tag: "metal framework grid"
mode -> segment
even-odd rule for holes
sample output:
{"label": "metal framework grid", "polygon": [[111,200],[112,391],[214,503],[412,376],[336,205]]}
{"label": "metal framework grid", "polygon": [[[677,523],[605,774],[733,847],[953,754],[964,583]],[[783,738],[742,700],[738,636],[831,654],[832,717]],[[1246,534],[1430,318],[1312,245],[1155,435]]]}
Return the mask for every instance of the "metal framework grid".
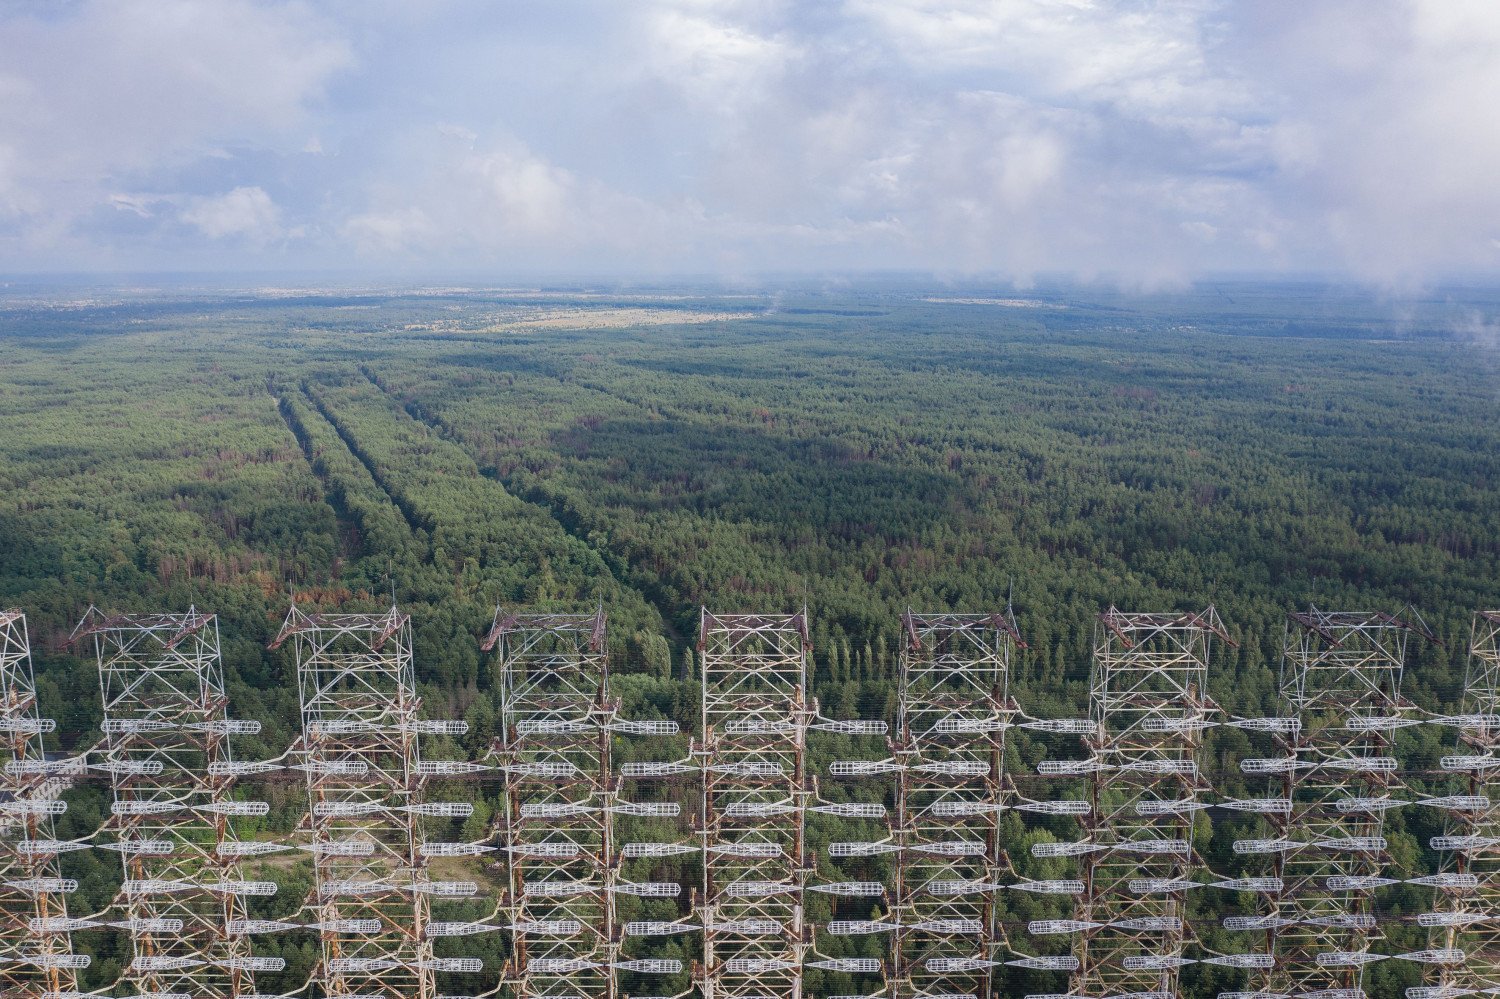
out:
{"label": "metal framework grid", "polygon": [[1199,613],[1124,613],[1112,607],[1097,619],[1089,708],[1097,733],[1086,742],[1092,753],[1092,811],[1084,818],[1091,850],[1082,855],[1080,866],[1085,888],[1074,909],[1084,928],[1075,939],[1074,953],[1079,963],[1071,988],[1078,996],[1111,996],[1123,993],[1175,997],[1186,935],[1184,890],[1169,887],[1187,880],[1202,866],[1191,845],[1199,792],[1210,790],[1198,773],[1197,757],[1204,729],[1219,709],[1206,695],[1208,664],[1214,637],[1233,645],[1212,605]]}
{"label": "metal framework grid", "polygon": [[900,662],[896,758],[902,765],[897,785],[896,839],[899,845],[890,982],[892,999],[941,995],[989,996],[1000,936],[993,897],[1005,864],[998,834],[999,815],[1009,796],[1004,777],[1004,736],[1018,710],[1008,693],[1009,666],[1018,637],[1012,620],[997,614],[916,614],[909,611],[902,618],[905,640]]}
{"label": "metal framework grid", "polygon": [[[1266,854],[1272,877],[1226,879],[1213,886],[1262,894],[1263,915],[1226,918],[1225,928],[1265,933],[1265,948],[1208,960],[1253,972],[1248,996],[1358,997],[1365,963],[1394,957],[1440,967],[1426,999],[1500,987],[1500,610],[1474,614],[1462,714],[1422,717],[1400,692],[1410,633],[1437,642],[1419,616],[1309,610],[1287,615],[1279,686],[1292,716],[1222,721],[1206,690],[1213,639],[1232,643],[1212,606],[1199,613],[1128,614],[1111,607],[1096,623],[1088,719],[1030,720],[1023,727],[1085,736],[1088,758],[1038,768],[1090,784],[1089,800],[1030,801],[1004,775],[1005,734],[1022,713],[1008,694],[1009,663],[1021,642],[1009,615],[904,614],[894,758],[835,763],[834,776],[895,775],[896,815],[887,841],[831,844],[831,857],[895,856],[890,919],[835,921],[831,934],[891,933],[884,999],[991,999],[1003,964],[1074,973],[1068,994],[1078,999],[1175,997],[1187,943],[1186,892],[1205,869],[1192,848],[1195,813],[1213,804],[1197,767],[1203,731],[1221,723],[1275,736],[1280,756],[1240,761],[1245,774],[1266,774],[1277,796],[1216,803],[1266,816],[1273,838],[1235,841],[1235,853]],[[478,960],[434,957],[431,938],[508,928],[515,955],[495,990],[526,999],[620,999],[621,973],[680,974],[679,960],[622,960],[625,940],[703,930],[703,961],[693,972],[704,999],[801,999],[804,968],[875,975],[885,962],[868,958],[819,959],[803,909],[805,890],[866,899],[884,895],[879,881],[813,883],[804,827],[809,813],[883,820],[884,806],[821,800],[806,767],[808,733],[883,734],[883,723],[824,720],[810,695],[807,615],[701,615],[701,740],[685,761],[625,762],[623,777],[702,776],[697,842],[617,843],[635,821],[678,817],[675,800],[626,800],[617,781],[612,734],[673,734],[675,722],[623,722],[610,695],[603,614],[497,613],[482,647],[496,653],[504,725],[490,764],[422,760],[419,734],[459,734],[464,723],[421,721],[406,614],[308,614],[293,606],[271,648],[294,643],[304,734],[292,753],[307,780],[317,922],[325,953],[309,985],[334,999],[438,999],[436,973],[478,971]],[[267,814],[267,804],[238,798],[233,777],[282,765],[233,761],[229,738],[259,731],[259,722],[229,720],[216,617],[199,613],[106,615],[90,607],[71,640],[93,639],[104,706],[103,741],[76,761],[45,758],[24,615],[0,610],[0,732],[9,744],[0,786],[0,995],[77,996],[70,930],[110,924],[129,930],[134,955],[123,979],[145,996],[257,997],[251,974],[283,963],[251,955],[247,935],[299,924],[245,919],[245,896],[273,894],[274,883],[242,881],[237,859],[291,846],[237,839],[232,817]],[[509,862],[504,924],[432,922],[432,900],[476,894],[476,884],[431,880],[428,857],[476,857],[494,845],[426,842],[422,818],[470,815],[468,803],[424,801],[424,778],[496,769],[503,773],[505,808],[497,827]],[[1078,857],[1081,873],[1073,920],[1037,920],[1032,933],[1073,933],[1073,956],[1011,960],[993,894],[1003,887],[1068,894],[1072,881],[1000,884],[1010,871],[997,818],[1009,808],[1082,818],[1085,842],[1036,844],[1034,856]],[[1431,846],[1449,853],[1442,873],[1404,880],[1440,889],[1439,906],[1416,921],[1433,929],[1430,950],[1397,955],[1370,951],[1380,937],[1372,892],[1389,883],[1383,812],[1406,803],[1443,808],[1450,820]],[[114,804],[97,846],[121,854],[126,881],[107,918],[69,919],[57,854],[89,844],[56,842],[51,819],[85,759],[110,779]],[[1467,793],[1402,802],[1393,733],[1424,721],[1456,727],[1467,756],[1444,757],[1443,770],[1462,773]],[[680,884],[630,883],[621,857],[645,860],[697,851],[704,857],[696,924],[680,919]],[[616,912],[616,892],[650,898],[667,923]]]}
{"label": "metal framework grid", "polygon": [[[1500,925],[1492,921],[1500,911],[1500,771],[1490,764],[1467,770],[1464,807],[1452,809],[1447,827],[1453,884],[1444,886],[1440,911],[1432,937],[1433,947],[1462,950],[1467,956],[1464,963],[1441,967],[1438,984],[1457,990],[1478,990],[1500,986]],[[1459,744],[1483,760],[1500,757],[1500,610],[1475,612],[1472,624],[1462,710],[1475,722],[1460,729]]]}
{"label": "metal framework grid", "polygon": [[616,879],[610,737],[617,710],[608,698],[605,614],[505,614],[497,609],[494,624],[482,648],[496,651],[500,669],[504,733],[497,746],[504,767],[505,809],[502,831],[510,878],[508,906],[514,944],[512,977],[519,999],[613,999],[617,988],[614,970],[618,949],[613,893]]}
{"label": "metal framework grid", "polygon": [[379,997],[383,999],[433,999],[437,995],[432,944],[428,936],[431,894],[441,887],[429,879],[421,819],[424,815],[418,717],[421,702],[416,692],[409,617],[394,607],[380,614],[307,614],[293,605],[271,649],[293,640],[302,716],[302,748],[310,808],[308,820],[315,871],[315,899],[324,960],[313,976],[330,996]]}
{"label": "metal framework grid", "polygon": [[61,879],[52,816],[65,807],[59,797],[66,784],[47,767],[42,735],[55,729],[53,721],[39,717],[25,616],[18,611],[0,609],[0,737],[6,742],[0,784],[0,929],[0,994],[40,995],[69,993],[77,990],[75,969],[87,966],[87,957],[73,954],[66,894],[77,885]]}
{"label": "metal framework grid", "polygon": [[1389,859],[1383,834],[1384,801],[1399,784],[1391,739],[1409,705],[1399,694],[1409,632],[1431,636],[1421,627],[1382,612],[1332,612],[1313,608],[1288,615],[1281,672],[1281,694],[1298,715],[1295,731],[1279,736],[1287,764],[1275,778],[1290,809],[1270,818],[1280,841],[1273,868],[1281,891],[1269,893],[1272,966],[1261,975],[1263,990],[1296,993],[1333,989],[1360,990],[1363,964],[1359,956],[1379,937],[1371,894]]}
{"label": "metal framework grid", "polygon": [[695,749],[702,762],[703,785],[700,833],[703,856],[703,887],[699,903],[704,945],[700,974],[703,999],[800,999],[803,964],[810,943],[803,925],[803,898],[808,872],[804,838],[805,810],[811,792],[805,769],[806,734],[815,709],[807,696],[807,663],[810,647],[806,615],[717,615],[702,611],[699,648],[702,669],[701,746]]}
{"label": "metal framework grid", "polygon": [[280,962],[253,959],[247,937],[231,932],[232,924],[245,918],[244,895],[275,893],[274,883],[248,883],[241,880],[232,816],[266,813],[265,803],[234,801],[230,733],[258,731],[259,723],[229,721],[216,616],[198,613],[106,615],[91,607],[73,634],[74,640],[93,638],[103,701],[103,768],[109,773],[113,792],[112,816],[105,824],[123,861],[125,882],[116,904],[126,912],[134,956],[125,976],[144,994],[184,994],[211,999],[255,994],[252,973],[257,966],[279,967]]}

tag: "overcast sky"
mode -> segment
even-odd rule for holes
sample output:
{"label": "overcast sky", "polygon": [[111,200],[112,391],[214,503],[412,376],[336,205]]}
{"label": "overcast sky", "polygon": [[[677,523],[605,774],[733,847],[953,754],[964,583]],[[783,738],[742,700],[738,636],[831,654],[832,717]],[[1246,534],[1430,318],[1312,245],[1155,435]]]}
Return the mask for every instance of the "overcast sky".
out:
{"label": "overcast sky", "polygon": [[1402,286],[1500,272],[1500,4],[1491,0],[1243,0],[805,0],[348,0],[340,3],[158,0],[13,0],[0,6],[0,271],[209,269],[716,274],[892,268],[1025,279],[1056,273],[1156,284],[1211,271],[1325,272]]}

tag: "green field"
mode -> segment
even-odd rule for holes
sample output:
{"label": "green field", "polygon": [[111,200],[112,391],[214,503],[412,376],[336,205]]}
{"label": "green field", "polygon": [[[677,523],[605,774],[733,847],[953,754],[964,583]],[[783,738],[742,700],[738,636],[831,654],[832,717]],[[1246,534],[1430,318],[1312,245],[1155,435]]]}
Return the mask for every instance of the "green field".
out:
{"label": "green field", "polygon": [[[1109,605],[1143,612],[1215,605],[1240,646],[1217,648],[1209,692],[1231,713],[1277,714],[1277,671],[1286,612],[1300,606],[1420,612],[1443,644],[1415,643],[1404,690],[1424,708],[1452,706],[1461,690],[1471,611],[1500,603],[1500,353],[1460,332],[1497,303],[1494,293],[1450,292],[1402,305],[1318,286],[1218,285],[1175,296],[921,288],[895,283],[762,293],[699,290],[244,293],[17,290],[0,299],[0,603],[29,613],[45,713],[57,718],[62,748],[91,744],[98,720],[95,668],[66,646],[66,635],[90,604],[117,611],[200,609],[219,613],[234,716],[263,719],[266,731],[244,754],[276,755],[293,739],[298,709],[288,653],[264,650],[292,595],[328,607],[371,609],[395,599],[412,615],[426,715],[471,722],[457,753],[479,754],[496,730],[497,698],[478,640],[496,605],[608,610],[612,667],[626,717],[697,718],[691,649],[700,609],[811,612],[816,691],[828,716],[891,718],[901,610],[997,610],[1011,600],[1029,649],[1017,664],[1011,690],[1032,716],[1071,717],[1084,712],[1094,616]],[[1431,869],[1432,810],[1404,809],[1386,817],[1394,854],[1415,869]],[[83,885],[75,910],[97,911],[119,883],[112,856],[67,855]],[[1402,733],[1402,759],[1420,785],[1452,731],[1423,725]],[[1244,863],[1228,849],[1247,824],[1228,820],[1205,832],[1204,855],[1226,877]],[[1416,966],[1390,961],[1366,972],[1370,995],[1395,995]],[[283,912],[306,892],[306,869],[274,871],[284,888],[262,911]],[[120,939],[99,933],[92,981],[110,982],[119,969]],[[298,982],[313,959],[311,939],[261,947],[289,958],[287,982]],[[103,799],[83,792],[65,820],[71,835],[98,825]],[[294,821],[301,787],[273,787],[268,828]],[[1016,836],[1070,838],[1069,819],[1017,822]],[[1380,904],[1399,914],[1426,906],[1420,888],[1394,886]],[[1184,978],[1206,996],[1236,981],[1229,971],[1195,969]],[[499,966],[497,934],[450,948]],[[1011,766],[1033,772],[1042,745],[1017,738]],[[1229,794],[1240,741],[1215,738]],[[1009,902],[1025,920],[1064,903],[1030,898]],[[1397,947],[1425,947],[1425,931],[1389,928]],[[1015,994],[1045,985],[1013,975]]]}

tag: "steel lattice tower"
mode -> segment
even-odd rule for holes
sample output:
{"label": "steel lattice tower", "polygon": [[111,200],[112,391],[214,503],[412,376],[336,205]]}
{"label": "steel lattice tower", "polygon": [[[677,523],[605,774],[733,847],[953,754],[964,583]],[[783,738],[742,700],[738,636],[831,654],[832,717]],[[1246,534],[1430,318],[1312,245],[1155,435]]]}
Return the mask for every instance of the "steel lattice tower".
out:
{"label": "steel lattice tower", "polygon": [[431,881],[421,816],[455,817],[472,813],[472,806],[424,802],[419,735],[424,731],[446,731],[441,723],[420,722],[412,654],[410,618],[395,607],[377,614],[306,614],[293,605],[271,648],[293,641],[302,715],[302,748],[310,806],[309,824],[316,876],[314,901],[324,960],[313,976],[329,995],[409,999],[435,999],[435,970],[471,970],[462,959],[434,960],[429,930],[431,898],[471,895],[478,889],[473,883]]}
{"label": "steel lattice tower", "polygon": [[52,816],[66,807],[59,797],[66,783],[46,761],[42,735],[56,729],[54,721],[39,716],[25,616],[18,611],[0,610],[0,737],[6,742],[0,784],[0,931],[0,994],[30,996],[76,992],[76,969],[88,966],[88,957],[73,954],[66,895],[78,886],[60,877]]}
{"label": "steel lattice tower", "polygon": [[1447,852],[1452,868],[1440,877],[1439,911],[1418,919],[1435,927],[1431,936],[1433,947],[1462,951],[1467,957],[1462,963],[1442,967],[1438,984],[1455,989],[1478,990],[1500,986],[1500,925],[1492,921],[1500,911],[1500,771],[1495,764],[1500,752],[1500,611],[1478,611],[1473,617],[1462,716],[1454,720],[1460,723],[1459,746],[1470,754],[1443,759],[1443,769],[1466,771],[1466,794],[1449,799],[1448,835],[1431,843]]}
{"label": "steel lattice tower", "polygon": [[1280,891],[1269,895],[1272,966],[1261,977],[1261,987],[1268,991],[1299,993],[1330,989],[1360,990],[1364,952],[1379,938],[1371,896],[1388,862],[1382,821],[1392,790],[1399,785],[1391,742],[1393,731],[1408,722],[1401,715],[1410,705],[1399,695],[1409,632],[1431,637],[1424,627],[1381,612],[1330,612],[1312,608],[1289,615],[1285,635],[1280,689],[1300,722],[1281,738],[1286,754],[1279,767],[1270,767],[1290,807],[1272,819],[1279,835],[1271,843]]}
{"label": "steel lattice tower", "polygon": [[74,632],[74,640],[93,638],[103,700],[105,738],[100,766],[109,773],[113,791],[112,816],[105,827],[116,835],[109,847],[121,853],[126,878],[117,904],[126,911],[134,955],[126,976],[144,994],[183,994],[210,999],[254,994],[253,969],[280,970],[282,960],[251,957],[249,942],[232,927],[245,917],[244,895],[273,895],[275,883],[242,881],[232,816],[267,814],[268,804],[232,798],[234,780],[229,735],[258,733],[260,722],[229,720],[216,616],[199,613],[104,615],[92,607]]}
{"label": "steel lattice tower", "polygon": [[508,904],[514,941],[514,973],[519,999],[613,999],[618,948],[613,895],[616,879],[610,739],[617,709],[608,698],[605,614],[506,614],[499,609],[482,648],[496,651],[500,669],[504,734],[497,747],[503,763],[505,792],[503,836],[510,877]]}
{"label": "steel lattice tower", "polygon": [[1076,904],[1076,918],[1084,924],[1073,949],[1079,963],[1071,991],[1080,996],[1115,996],[1123,993],[1175,997],[1185,938],[1185,886],[1201,865],[1191,845],[1199,794],[1209,789],[1198,773],[1197,758],[1203,732],[1219,708],[1207,696],[1208,662],[1214,637],[1233,645],[1212,606],[1199,613],[1124,613],[1112,607],[1097,619],[1089,709],[1097,731],[1089,741],[1093,774],[1092,811],[1085,818],[1089,848],[1080,861],[1085,890]]}
{"label": "steel lattice tower", "polygon": [[997,965],[998,928],[991,894],[999,888],[1003,859],[998,834],[998,818],[1008,799],[1004,773],[1004,736],[1018,710],[1008,693],[1009,667],[1018,636],[1011,618],[996,614],[915,614],[909,611],[901,617],[906,639],[900,660],[896,758],[902,765],[897,786],[896,840],[898,845],[891,999],[945,995],[985,997],[991,993],[991,969]]}
{"label": "steel lattice tower", "polygon": [[1500,610],[1475,612],[1471,630],[1470,655],[1465,685],[1465,711],[1489,714],[1500,712]]}
{"label": "steel lattice tower", "polygon": [[810,650],[806,615],[716,615],[704,610],[701,617],[702,743],[698,749],[703,771],[701,834],[704,875],[699,905],[704,941],[702,999],[799,999],[810,934],[803,927],[803,896],[808,870],[804,839],[805,810],[811,792],[805,770],[806,734],[815,709],[807,695],[807,661]]}

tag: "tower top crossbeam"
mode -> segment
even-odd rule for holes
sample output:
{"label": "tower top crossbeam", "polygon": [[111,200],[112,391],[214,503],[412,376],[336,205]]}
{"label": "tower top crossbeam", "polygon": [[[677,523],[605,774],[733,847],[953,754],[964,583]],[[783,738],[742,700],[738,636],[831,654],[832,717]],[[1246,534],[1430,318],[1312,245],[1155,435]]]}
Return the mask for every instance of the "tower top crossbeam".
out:
{"label": "tower top crossbeam", "polygon": [[801,712],[809,707],[807,687],[807,659],[811,651],[806,612],[783,615],[746,614],[715,614],[703,609],[698,649],[702,660],[702,737],[707,740],[722,736],[720,722],[745,719],[773,722],[784,719],[787,712]]}
{"label": "tower top crossbeam", "polygon": [[215,614],[202,614],[192,607],[184,614],[105,614],[92,605],[69,637],[70,644],[93,638],[100,670],[105,714],[111,718],[146,718],[168,721],[222,711],[228,705]]}
{"label": "tower top crossbeam", "polygon": [[305,613],[293,603],[280,631],[267,648],[277,649],[290,639],[297,646],[297,672],[304,723],[359,722],[381,725],[414,720],[421,703],[417,693],[411,646],[410,617],[394,606],[383,612],[342,614]]}
{"label": "tower top crossbeam", "polygon": [[[1470,652],[1464,691],[1465,699],[1465,710],[1489,714],[1500,713],[1500,610],[1486,611],[1482,610],[1475,613],[1471,629]],[[1488,726],[1483,726],[1483,737],[1491,740],[1497,734]]]}
{"label": "tower top crossbeam", "polygon": [[902,623],[906,633],[909,648],[914,651],[924,648],[927,640],[926,632],[937,631],[948,633],[969,633],[982,634],[988,631],[997,631],[1009,635],[1012,642],[1020,649],[1030,648],[1022,638],[1011,614],[991,613],[970,614],[952,613],[920,614],[909,610],[902,614]]}
{"label": "tower top crossbeam", "polygon": [[483,640],[481,646],[482,651],[491,652],[506,636],[526,636],[529,645],[543,635],[583,632],[588,634],[588,650],[597,654],[605,648],[606,616],[602,606],[594,613],[507,613],[503,608],[497,607],[493,625]]}
{"label": "tower top crossbeam", "polygon": [[306,613],[293,603],[281,629],[267,648],[277,650],[287,639],[300,634],[321,633],[325,641],[344,635],[360,635],[368,644],[371,651],[379,652],[390,638],[398,634],[410,622],[410,616],[401,612],[394,605],[387,611],[380,613],[348,613],[344,614]]}
{"label": "tower top crossbeam", "polygon": [[1009,664],[1018,633],[1008,614],[918,614],[907,610],[900,619],[907,639],[900,659],[897,734],[903,748],[918,755],[934,753],[943,758],[949,751],[973,751],[985,755],[987,739],[974,739],[975,732],[964,723],[997,722],[996,733],[1007,724],[1000,717],[1016,710],[1008,695]]}
{"label": "tower top crossbeam", "polygon": [[[501,698],[503,712],[514,722],[561,723],[581,721],[606,705],[608,694],[608,659],[605,649],[606,618],[602,609],[592,614],[541,613],[537,614],[511,613],[497,607],[494,624],[481,646],[496,653],[502,667]],[[506,738],[513,741],[518,733],[508,729]]]}
{"label": "tower top crossbeam", "polygon": [[1381,611],[1325,611],[1311,605],[1306,611],[1289,613],[1280,688],[1292,706],[1300,710],[1356,710],[1398,703],[1409,635],[1414,634],[1436,644],[1438,640],[1413,609],[1405,618]]}
{"label": "tower top crossbeam", "polygon": [[[194,607],[184,614],[148,613],[106,615],[91,605],[84,617],[69,637],[70,644],[94,635],[110,632],[128,632],[155,639],[167,650],[175,649],[181,642],[214,623],[215,615],[198,613]],[[168,635],[163,642],[161,635]]]}
{"label": "tower top crossbeam", "polygon": [[716,614],[703,608],[698,651],[716,651],[722,654],[744,653],[746,645],[761,640],[780,650],[787,650],[789,643],[794,637],[800,641],[800,652],[810,652],[811,648],[806,611],[792,614],[775,615],[753,614]]}
{"label": "tower top crossbeam", "polygon": [[1213,638],[1235,646],[1212,605],[1199,612],[1125,613],[1112,606],[1099,616],[1091,678],[1090,706],[1094,718],[1124,729],[1137,727],[1149,719],[1200,713],[1211,707],[1206,690],[1208,662]]}
{"label": "tower top crossbeam", "polygon": [[1238,646],[1225,629],[1215,608],[1211,605],[1201,612],[1131,613],[1123,612],[1112,606],[1098,616],[1099,620],[1128,650],[1157,637],[1185,633],[1209,632],[1232,647]]}

